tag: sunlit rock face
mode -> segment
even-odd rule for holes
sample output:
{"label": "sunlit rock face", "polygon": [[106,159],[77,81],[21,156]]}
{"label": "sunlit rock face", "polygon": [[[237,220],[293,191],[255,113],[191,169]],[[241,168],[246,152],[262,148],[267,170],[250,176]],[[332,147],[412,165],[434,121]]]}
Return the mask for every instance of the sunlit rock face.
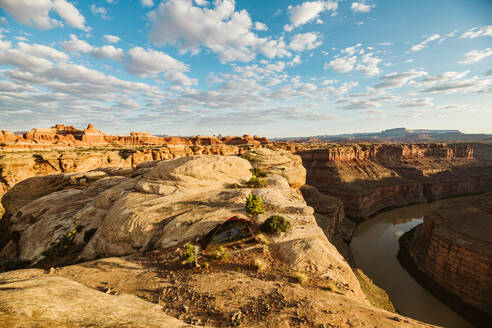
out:
{"label": "sunlit rock face", "polygon": [[[244,204],[246,196],[252,193],[262,197],[266,212],[251,219],[257,225],[273,214],[285,215],[293,221],[293,229],[287,233],[272,237],[271,242],[277,246],[280,259],[296,270],[309,270],[338,281],[347,286],[348,294],[360,300],[365,300],[357,280],[345,260],[328,241],[323,231],[316,223],[313,209],[307,206],[298,188],[305,182],[305,171],[299,157],[283,151],[276,152],[268,150],[251,152],[252,162],[236,156],[213,156],[184,157],[174,160],[146,162],[131,170],[119,169],[101,169],[80,173],[44,176],[27,179],[13,187],[3,198],[3,204],[9,219],[9,233],[18,234],[17,255],[19,260],[35,263],[42,260],[51,244],[78,227],[82,227],[75,240],[78,259],[93,259],[98,257],[119,256],[145,251],[170,247],[199,238],[224,219],[235,215],[247,217]],[[267,187],[258,189],[244,188],[232,189],[230,185],[235,184],[244,185],[251,177],[252,166],[265,170],[269,175],[266,179]],[[94,232],[90,239],[84,237],[89,230]]]}
{"label": "sunlit rock face", "polygon": [[[376,145],[354,145],[348,146],[332,145],[315,149],[303,149],[297,146],[296,151],[302,158],[307,171],[307,183],[316,187],[323,193],[342,199],[348,216],[356,218],[365,218],[384,208],[399,206],[462,195],[488,191],[492,190],[492,162],[489,155],[492,151],[492,145],[479,144],[378,144]],[[475,157],[475,148],[478,149]]]}
{"label": "sunlit rock face", "polygon": [[444,301],[449,304],[471,321],[485,327],[492,318],[492,192],[483,195],[458,198],[447,201],[437,209],[425,217],[423,223],[404,235],[400,240],[401,251],[399,257],[404,265],[416,278]]}

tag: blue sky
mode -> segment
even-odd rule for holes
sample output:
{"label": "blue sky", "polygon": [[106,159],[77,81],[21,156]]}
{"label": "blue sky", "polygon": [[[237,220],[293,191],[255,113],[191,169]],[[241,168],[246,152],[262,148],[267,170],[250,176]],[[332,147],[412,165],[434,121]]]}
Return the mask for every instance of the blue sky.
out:
{"label": "blue sky", "polygon": [[0,129],[23,130],[62,123],[82,127],[91,122],[106,133],[121,134],[137,131],[174,135],[219,134],[230,135],[255,134],[267,136],[301,136],[375,131],[397,127],[441,129],[458,129],[469,133],[492,132],[492,1],[488,0],[396,0],[334,1],[132,0],[71,1],[67,0],[0,0]]}

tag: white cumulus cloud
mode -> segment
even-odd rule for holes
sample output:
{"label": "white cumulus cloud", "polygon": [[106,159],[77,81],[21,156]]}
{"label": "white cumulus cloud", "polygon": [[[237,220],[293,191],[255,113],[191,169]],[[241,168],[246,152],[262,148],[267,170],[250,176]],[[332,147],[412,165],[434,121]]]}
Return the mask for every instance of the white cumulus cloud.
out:
{"label": "white cumulus cloud", "polygon": [[321,38],[319,34],[314,32],[310,32],[308,33],[300,34],[296,34],[291,40],[289,44],[289,48],[293,50],[298,52],[306,50],[310,50],[319,47],[322,43],[323,42],[319,39]]}
{"label": "white cumulus cloud", "polygon": [[355,12],[359,12],[364,13],[370,12],[371,9],[375,7],[375,5],[369,5],[362,1],[363,2],[353,2],[351,6],[351,10]]}
{"label": "white cumulus cloud", "polygon": [[170,0],[166,2],[161,2],[157,9],[148,13],[149,18],[153,24],[149,36],[152,42],[156,45],[175,44],[183,52],[191,51],[193,53],[199,52],[202,46],[206,47],[218,54],[221,62],[238,61],[246,62],[255,58],[258,50],[270,59],[274,56],[291,56],[285,48],[285,43],[282,39],[274,40],[267,38],[261,38],[251,30],[256,27],[265,28],[260,24],[254,24],[247,10],[235,11],[235,0],[216,0],[213,7],[205,7],[195,6],[191,0]]}
{"label": "white cumulus cloud", "polygon": [[[85,25],[85,19],[73,4],[68,2],[65,0],[39,0],[34,1],[30,0],[0,0],[0,7],[13,16],[16,20],[25,25],[32,26],[41,29],[50,29],[56,27],[62,27],[64,23],[70,26],[84,30],[89,30]],[[56,13],[61,20],[52,15],[52,13]]]}
{"label": "white cumulus cloud", "polygon": [[314,1],[310,2],[303,2],[302,4],[294,6],[289,6],[288,11],[290,20],[290,24],[284,26],[285,31],[290,31],[294,28],[301,26],[309,22],[313,21],[318,20],[321,13],[325,11],[335,11],[338,7],[337,2],[333,1]]}
{"label": "white cumulus cloud", "polygon": [[492,55],[492,50],[491,48],[487,48],[483,50],[474,50],[467,52],[464,56],[463,60],[459,61],[460,64],[468,64],[477,62],[487,57]]}
{"label": "white cumulus cloud", "polygon": [[112,43],[116,43],[120,41],[120,38],[118,36],[110,35],[104,35],[104,37],[108,42]]}
{"label": "white cumulus cloud", "polygon": [[101,7],[97,7],[96,5],[92,4],[90,8],[93,15],[100,17],[103,19],[109,20],[110,18],[106,9],[107,8]]}
{"label": "white cumulus cloud", "polygon": [[152,7],[154,5],[153,0],[141,0],[141,2],[142,6],[147,7]]}
{"label": "white cumulus cloud", "polygon": [[429,42],[436,40],[440,38],[440,36],[439,34],[435,34],[430,36],[420,43],[411,47],[410,51],[415,52],[419,51],[425,48]]}
{"label": "white cumulus cloud", "polygon": [[460,38],[468,38],[472,39],[483,36],[492,36],[492,26],[491,25],[487,26],[477,27],[470,29],[461,35]]}

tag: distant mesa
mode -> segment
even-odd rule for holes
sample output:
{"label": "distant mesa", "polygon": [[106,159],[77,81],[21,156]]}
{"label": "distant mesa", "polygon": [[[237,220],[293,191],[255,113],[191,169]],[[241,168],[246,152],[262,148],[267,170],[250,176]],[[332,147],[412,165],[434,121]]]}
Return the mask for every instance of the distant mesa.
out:
{"label": "distant mesa", "polygon": [[291,137],[271,139],[275,141],[312,143],[329,142],[439,142],[462,141],[469,141],[492,140],[492,134],[467,134],[463,133],[458,130],[442,130],[416,129],[410,130],[402,127],[400,128],[387,129],[380,132],[360,133],[333,135],[325,135],[305,137]]}
{"label": "distant mesa", "polygon": [[23,133],[15,133],[8,131],[0,130],[0,146],[2,149],[17,148],[47,148],[55,146],[104,146],[108,145],[127,146],[160,146],[170,144],[199,145],[218,145],[222,144],[231,145],[265,144],[271,141],[264,137],[245,135],[241,137],[235,136],[218,137],[212,136],[204,136],[180,137],[163,135],[155,136],[150,133],[133,131],[128,135],[108,135],[95,128],[94,125],[89,123],[85,129],[81,130],[74,127],[61,124],[57,124],[49,128],[35,128]]}

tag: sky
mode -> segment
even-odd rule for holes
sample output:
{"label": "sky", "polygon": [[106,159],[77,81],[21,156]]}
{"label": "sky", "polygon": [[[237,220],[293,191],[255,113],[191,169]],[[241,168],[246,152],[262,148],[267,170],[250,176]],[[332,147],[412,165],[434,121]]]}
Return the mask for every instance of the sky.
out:
{"label": "sky", "polygon": [[126,134],[132,131],[144,131],[161,135],[234,135],[253,134],[270,137],[303,136],[377,131],[399,127],[430,129],[457,129],[467,133],[492,133],[492,0],[363,0],[359,1],[203,0],[0,0],[0,129],[15,131],[41,127],[46,128],[58,123],[84,128],[89,122],[108,134]]}

